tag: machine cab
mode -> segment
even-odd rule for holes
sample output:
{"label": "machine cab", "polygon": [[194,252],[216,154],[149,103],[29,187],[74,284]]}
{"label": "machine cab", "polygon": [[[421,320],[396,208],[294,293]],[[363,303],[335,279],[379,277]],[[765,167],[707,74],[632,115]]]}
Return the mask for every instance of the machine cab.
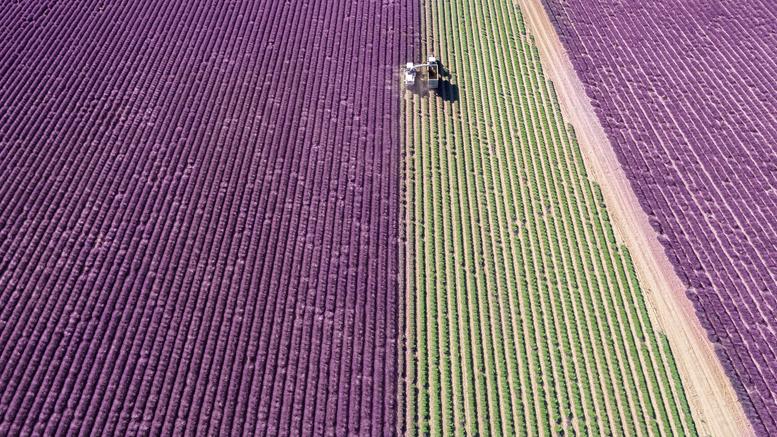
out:
{"label": "machine cab", "polygon": [[417,72],[413,63],[412,62],[408,62],[405,69],[404,74],[404,82],[406,86],[410,87],[415,84],[415,78]]}

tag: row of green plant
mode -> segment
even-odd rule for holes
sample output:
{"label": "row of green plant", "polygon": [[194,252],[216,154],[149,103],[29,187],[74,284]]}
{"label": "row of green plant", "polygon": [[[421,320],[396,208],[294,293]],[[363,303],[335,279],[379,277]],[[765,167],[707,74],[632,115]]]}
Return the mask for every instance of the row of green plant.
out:
{"label": "row of green plant", "polygon": [[461,101],[449,103],[433,96],[405,96],[407,261],[410,272],[406,279],[406,380],[403,393],[406,434],[548,435],[552,434],[619,435],[693,434],[695,429],[669,347],[659,345],[629,255],[617,243],[599,189],[589,182],[573,132],[565,126],[552,85],[544,77],[537,52],[516,7],[504,0],[461,1],[426,3],[424,25],[431,37],[426,52],[439,54],[455,73]]}

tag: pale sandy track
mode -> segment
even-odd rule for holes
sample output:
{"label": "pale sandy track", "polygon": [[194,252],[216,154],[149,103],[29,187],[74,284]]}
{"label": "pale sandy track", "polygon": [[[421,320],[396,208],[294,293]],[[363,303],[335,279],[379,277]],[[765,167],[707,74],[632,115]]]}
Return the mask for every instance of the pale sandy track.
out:
{"label": "pale sandy track", "polygon": [[600,185],[618,237],[628,247],[633,259],[639,280],[646,294],[651,318],[668,337],[700,435],[731,436],[742,436],[754,434],[732,387],[719,362],[712,346],[698,320],[691,302],[685,295],[685,288],[673,269],[633,191],[564,48],[540,0],[517,0],[524,14],[527,25],[535,37],[547,77],[554,83],[565,119],[574,126],[587,169],[592,178]]}

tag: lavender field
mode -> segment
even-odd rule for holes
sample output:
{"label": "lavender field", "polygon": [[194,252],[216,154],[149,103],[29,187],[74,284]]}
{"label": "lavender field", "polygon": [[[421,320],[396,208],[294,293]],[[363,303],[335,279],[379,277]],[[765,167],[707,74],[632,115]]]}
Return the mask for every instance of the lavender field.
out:
{"label": "lavender field", "polygon": [[395,69],[406,57],[417,26],[418,6],[415,1],[292,1],[46,2],[38,0],[4,3],[0,17],[0,358],[0,434],[246,434],[389,434],[397,424],[398,248],[400,133]]}
{"label": "lavender field", "polygon": [[777,13],[772,2],[755,0],[730,1],[657,2],[597,0],[544,0],[550,14],[638,196],[683,282],[733,384],[758,435],[777,435],[777,201]]}

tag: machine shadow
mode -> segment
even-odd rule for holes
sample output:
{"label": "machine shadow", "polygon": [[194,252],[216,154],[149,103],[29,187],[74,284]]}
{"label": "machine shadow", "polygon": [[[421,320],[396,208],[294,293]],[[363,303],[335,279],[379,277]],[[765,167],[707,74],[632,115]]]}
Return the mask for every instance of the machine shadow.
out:
{"label": "machine shadow", "polygon": [[453,103],[459,101],[459,89],[458,84],[452,83],[448,80],[440,80],[438,84],[438,88],[436,90],[437,95],[444,101]]}

